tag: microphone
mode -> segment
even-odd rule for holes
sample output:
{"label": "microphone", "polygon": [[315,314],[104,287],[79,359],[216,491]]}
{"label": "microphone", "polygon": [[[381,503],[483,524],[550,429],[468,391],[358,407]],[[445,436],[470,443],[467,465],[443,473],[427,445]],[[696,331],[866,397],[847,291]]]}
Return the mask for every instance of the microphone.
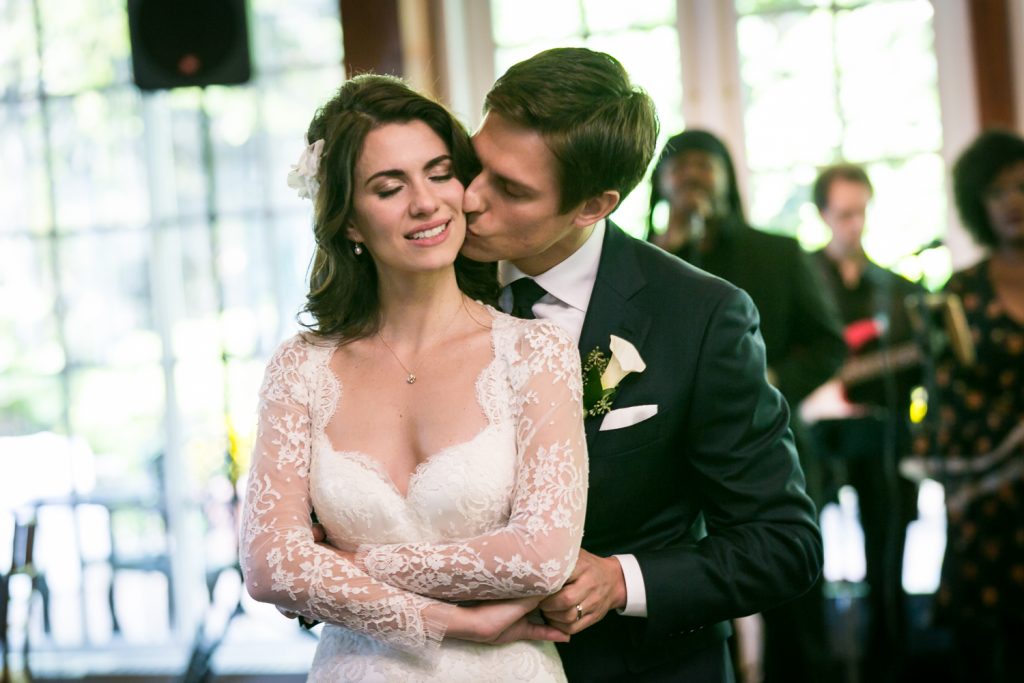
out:
{"label": "microphone", "polygon": [[702,212],[698,210],[694,210],[689,213],[688,220],[689,231],[684,245],[687,255],[686,260],[698,268],[702,267],[704,246],[703,242],[705,238],[706,230],[706,225],[705,218]]}
{"label": "microphone", "polygon": [[698,210],[690,212],[689,221],[690,232],[689,239],[695,243],[700,244],[704,238],[706,230],[706,222],[704,214]]}

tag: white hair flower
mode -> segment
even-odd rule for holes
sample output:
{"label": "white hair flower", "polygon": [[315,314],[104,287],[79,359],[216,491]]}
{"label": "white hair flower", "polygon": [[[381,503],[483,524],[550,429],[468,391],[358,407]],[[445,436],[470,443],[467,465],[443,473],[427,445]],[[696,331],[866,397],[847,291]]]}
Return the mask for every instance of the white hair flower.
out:
{"label": "white hair flower", "polygon": [[299,197],[304,198],[314,199],[319,188],[319,183],[316,177],[322,155],[325,140],[320,139],[311,144],[307,144],[295,165],[292,166],[287,178],[288,186],[296,190]]}

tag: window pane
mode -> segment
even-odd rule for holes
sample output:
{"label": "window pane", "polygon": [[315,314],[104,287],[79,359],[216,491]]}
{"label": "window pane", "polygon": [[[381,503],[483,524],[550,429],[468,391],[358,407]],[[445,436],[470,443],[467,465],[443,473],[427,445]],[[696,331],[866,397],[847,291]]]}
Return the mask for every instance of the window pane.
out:
{"label": "window pane", "polygon": [[49,375],[26,375],[4,372],[3,379],[0,383],[0,435],[25,435],[43,431],[64,432],[62,419],[64,400],[60,377]]}
{"label": "window pane", "polygon": [[836,51],[841,75],[840,104],[846,125],[843,153],[849,159],[872,159],[910,154],[923,150],[937,150],[941,148],[942,135],[937,86],[937,66],[933,48],[932,5],[926,0],[908,2],[872,3],[855,10],[837,14]]}
{"label": "window pane", "polygon": [[167,292],[167,298],[161,297],[168,306],[166,320],[169,327],[172,355],[176,358],[202,358],[208,362],[215,362],[221,356],[220,335],[217,323],[218,307],[218,296],[211,259],[209,227],[203,224],[190,223],[182,226],[167,229],[160,238],[164,251],[163,262],[160,267],[161,290]]}
{"label": "window pane", "polygon": [[[592,33],[616,31],[636,27],[648,27],[665,24],[673,24],[676,20],[676,2],[672,0],[649,0],[631,5],[627,11],[623,11],[622,0],[583,0],[587,29]],[[667,55],[662,55],[663,62],[668,62],[671,58]],[[651,53],[659,54],[652,48]]]}
{"label": "window pane", "polygon": [[64,352],[58,335],[55,311],[55,290],[52,274],[49,239],[25,238],[0,238],[0,373],[12,372],[48,375],[60,373],[64,366]]}
{"label": "window pane", "polygon": [[[677,34],[674,26],[663,26],[647,31],[627,31],[592,36],[587,42],[587,47],[613,55],[623,63],[633,82],[648,92],[654,101],[661,125],[655,153],[660,150],[666,140],[683,129],[681,75],[681,65]],[[649,200],[648,174],[616,210],[612,218],[621,227],[631,233],[640,236],[645,229]]]}
{"label": "window pane", "polygon": [[221,226],[224,247],[220,256],[220,268],[224,282],[225,311],[224,316],[224,334],[228,352],[234,356],[247,357],[274,346],[296,328],[295,317],[304,302],[305,288],[305,270],[312,254],[312,230],[299,218],[289,225],[283,225],[284,233],[278,233],[271,222],[252,220],[224,221]]}
{"label": "window pane", "polygon": [[797,7],[826,7],[832,4],[831,0],[736,0],[736,5],[738,13],[745,14],[751,14],[760,12],[781,11],[790,10]]}
{"label": "window pane", "polygon": [[77,0],[71,3],[64,0],[39,0],[43,27],[43,74],[46,90],[52,94],[70,94],[114,84],[126,84],[131,82],[131,54],[127,23],[126,3],[122,0]]}
{"label": "window pane", "polygon": [[495,55],[495,68],[497,76],[502,74],[515,64],[547,49],[558,47],[580,47],[584,45],[584,39],[578,36],[573,36],[564,38],[551,38],[507,48],[501,47],[496,48]]}
{"label": "window pane", "polygon": [[49,230],[52,222],[45,164],[46,157],[39,104],[35,99],[0,107],[0,155],[8,169],[0,186],[0,205],[3,209],[3,218],[0,222],[0,234],[11,232],[28,232],[41,233]]}
{"label": "window pane", "polygon": [[[280,270],[277,288],[278,324],[290,330],[295,326],[294,317],[305,304],[308,287],[308,274],[315,248],[309,215],[298,216],[282,214],[277,218],[274,226],[276,265]],[[277,339],[282,339],[283,335],[278,335]]]}
{"label": "window pane", "polygon": [[791,163],[822,164],[829,161],[840,140],[841,124],[834,106],[835,76],[831,55],[832,18],[828,11],[815,11],[810,13],[790,13],[740,18],[738,27],[742,77],[747,94],[746,99],[745,123],[749,166],[755,170],[777,168]]}
{"label": "window pane", "polygon": [[341,65],[343,47],[338,16],[338,3],[321,0],[291,0],[285,3],[278,0],[250,0],[250,9],[252,52],[256,59],[260,73],[295,69],[302,66],[325,65]]}
{"label": "window pane", "polygon": [[[521,45],[529,43],[542,43],[553,47],[563,41],[571,37],[580,35],[584,29],[578,0],[505,0],[498,2],[492,2],[492,27],[495,43],[500,46]],[[499,69],[499,73],[503,73],[504,69]]]}
{"label": "window pane", "polygon": [[224,469],[229,442],[226,419],[225,394],[225,367],[220,358],[209,361],[189,358],[178,363],[174,372],[181,416],[183,455],[190,485],[196,489],[202,490],[210,477]]}
{"label": "window pane", "polygon": [[150,306],[152,284],[149,277],[151,234],[147,232],[114,232],[83,235],[65,239],[59,248],[59,265],[66,306],[65,331],[68,356],[76,363],[121,366],[160,361],[161,343],[153,324]]}
{"label": "window pane", "polygon": [[184,453],[190,489],[200,492],[205,490],[212,478],[218,477],[226,469],[226,455],[229,442],[223,414],[217,413],[190,416],[186,421],[186,432],[188,436],[184,446]]}
{"label": "window pane", "polygon": [[229,383],[228,406],[231,423],[240,441],[237,448],[237,455],[241,462],[247,467],[256,432],[257,423],[258,395],[265,371],[265,362],[262,356],[257,360],[239,360],[228,363],[228,379]]}
{"label": "window pane", "polygon": [[823,242],[820,230],[808,231],[805,226],[809,223],[816,228],[820,225],[816,218],[816,211],[810,201],[810,188],[816,176],[815,167],[806,165],[795,165],[789,168],[762,172],[751,175],[749,215],[758,217],[754,221],[759,228],[799,237],[806,247],[820,246]]}
{"label": "window pane", "polygon": [[[32,15],[32,3],[21,0],[12,0],[0,4],[0,25],[4,26],[4,38],[0,43],[0,86],[11,96],[29,96],[36,91],[39,67],[36,43],[36,33]],[[5,126],[0,126],[1,132]]]}
{"label": "window pane", "polygon": [[147,469],[147,461],[162,451],[166,436],[164,431],[165,391],[163,372],[159,366],[115,368],[100,368],[71,371],[71,422],[74,433],[85,437],[93,452],[97,454],[97,477],[102,486],[134,490],[148,482],[151,475]]}
{"label": "window pane", "polygon": [[173,186],[178,214],[192,218],[205,215],[207,208],[207,173],[202,154],[202,130],[199,112],[201,94],[199,88],[180,88],[160,95],[162,103],[169,111],[173,172]]}
{"label": "window pane", "polygon": [[[261,208],[266,204],[264,192],[253,191],[260,186],[260,178],[262,171],[262,147],[255,133],[258,122],[257,93],[253,88],[232,88],[219,87],[206,89],[205,104],[210,120],[210,132],[213,151],[217,208],[218,212],[227,213],[243,211],[253,211]],[[208,179],[203,176],[204,185]]]}
{"label": "window pane", "polygon": [[[945,166],[940,156],[934,152],[916,155],[897,161],[884,161],[868,165],[867,170],[876,189],[872,210],[866,225],[864,240],[865,249],[872,258],[884,265],[893,264],[920,246],[942,235],[947,211],[944,188]],[[907,201],[916,197],[918,201]]]}
{"label": "window pane", "polygon": [[137,91],[132,88],[120,88],[101,93],[92,91],[68,98],[49,100],[54,150],[55,196],[57,207],[57,223],[60,230],[76,230],[88,226],[116,226],[137,227],[145,224],[149,216],[148,194],[142,144],[142,124]]}

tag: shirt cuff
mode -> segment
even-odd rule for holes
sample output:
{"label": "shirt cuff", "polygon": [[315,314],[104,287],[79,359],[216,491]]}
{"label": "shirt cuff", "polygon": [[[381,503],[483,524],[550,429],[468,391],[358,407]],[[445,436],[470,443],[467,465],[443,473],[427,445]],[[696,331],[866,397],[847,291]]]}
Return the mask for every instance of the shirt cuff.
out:
{"label": "shirt cuff", "polygon": [[638,562],[634,555],[630,554],[614,555],[622,568],[626,591],[626,604],[624,608],[616,610],[620,615],[634,617],[647,617],[647,607],[645,586],[643,576]]}

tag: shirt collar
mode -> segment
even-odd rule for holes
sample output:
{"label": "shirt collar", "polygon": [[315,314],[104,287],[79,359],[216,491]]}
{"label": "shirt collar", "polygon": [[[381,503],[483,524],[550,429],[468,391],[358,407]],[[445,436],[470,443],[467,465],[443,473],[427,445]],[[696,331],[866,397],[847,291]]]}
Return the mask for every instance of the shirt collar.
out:
{"label": "shirt collar", "polygon": [[[548,270],[534,277],[537,283],[557,299],[581,311],[586,311],[597,275],[606,228],[606,219],[602,219],[595,226],[587,241],[568,257]],[[498,276],[500,284],[504,287],[519,279],[528,276],[508,261],[500,261],[498,265]]]}

